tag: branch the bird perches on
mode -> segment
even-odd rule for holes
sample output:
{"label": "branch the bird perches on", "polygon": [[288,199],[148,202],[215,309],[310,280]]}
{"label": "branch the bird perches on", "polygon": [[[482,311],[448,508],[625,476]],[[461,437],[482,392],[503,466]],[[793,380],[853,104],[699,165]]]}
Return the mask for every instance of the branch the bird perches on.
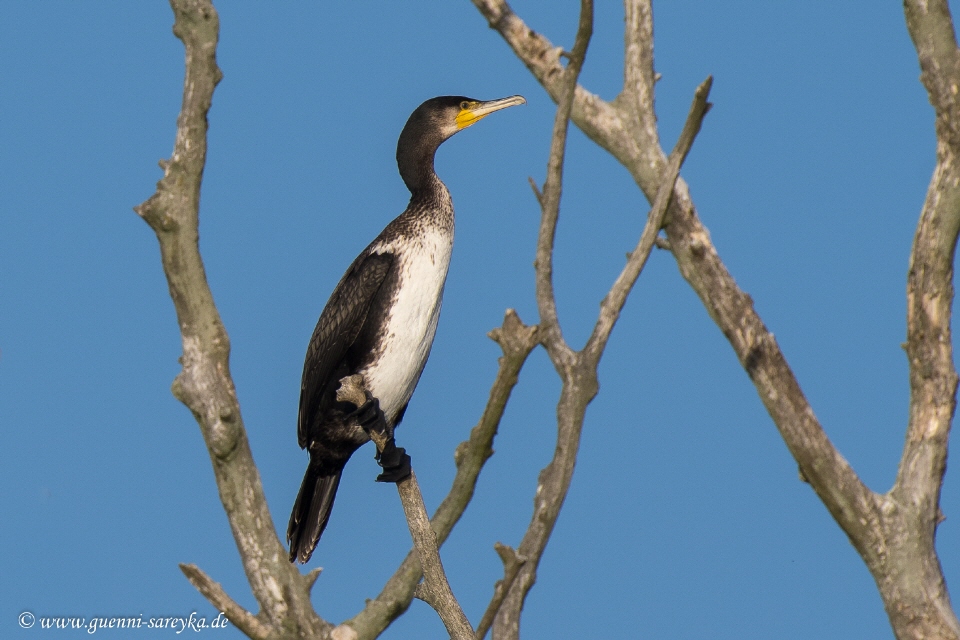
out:
{"label": "branch the bird perches on", "polygon": [[[416,596],[431,606],[441,618],[451,638],[458,640],[474,640],[475,633],[452,592],[440,559],[437,537],[432,528],[415,474],[412,469],[410,475],[396,483],[408,525],[420,562],[424,577],[416,592]],[[337,402],[348,402],[360,407],[367,401],[367,393],[362,375],[354,374],[341,379],[336,394]],[[368,432],[381,454],[388,440],[386,433],[373,429]]]}

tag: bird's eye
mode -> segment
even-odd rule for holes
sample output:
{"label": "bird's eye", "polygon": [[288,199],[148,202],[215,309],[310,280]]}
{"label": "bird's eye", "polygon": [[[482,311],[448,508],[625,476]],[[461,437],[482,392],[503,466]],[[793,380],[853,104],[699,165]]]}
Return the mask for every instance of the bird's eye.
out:
{"label": "bird's eye", "polygon": [[464,110],[466,110],[469,106],[469,102],[467,101],[462,101],[460,104],[460,108]]}

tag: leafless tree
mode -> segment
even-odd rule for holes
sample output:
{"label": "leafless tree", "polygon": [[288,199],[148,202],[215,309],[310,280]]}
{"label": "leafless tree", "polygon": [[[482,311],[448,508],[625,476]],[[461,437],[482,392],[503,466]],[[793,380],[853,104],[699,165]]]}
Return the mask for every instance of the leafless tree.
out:
{"label": "leafless tree", "polygon": [[[954,249],[960,228],[960,54],[946,0],[904,0],[907,27],[916,47],[924,83],[936,114],[937,163],[915,235],[908,279],[908,339],[911,400],[905,447],[893,489],[882,495],[868,489],[826,436],[777,343],[721,261],[678,173],[709,106],[710,78],[696,89],[688,120],[673,153],[666,155],[660,145],[654,109],[653,21],[651,0],[625,0],[624,89],[607,103],[577,84],[592,32],[592,1],[583,0],[574,45],[567,53],[525,24],[503,0],[472,0],[477,8],[558,104],[543,190],[533,185],[542,213],[536,256],[537,325],[526,325],[509,309],[502,326],[489,333],[503,351],[487,405],[477,425],[456,451],[457,474],[449,493],[428,523],[414,478],[398,485],[414,541],[414,547],[381,592],[352,618],[335,626],[316,615],[309,594],[319,572],[303,575],[290,563],[276,532],[251,455],[229,369],[229,341],[208,286],[198,248],[199,193],[206,152],[206,117],[220,73],[216,63],[218,17],[209,0],[172,0],[176,34],[187,49],[184,94],[172,159],[161,162],[164,174],[153,196],[135,209],[156,232],[183,339],[182,368],[172,392],[195,414],[207,445],[224,507],[260,612],[247,612],[195,565],[181,566],[190,581],[250,638],[375,638],[419,596],[438,611],[452,638],[483,637],[492,627],[494,638],[518,638],[520,614],[571,481],[586,408],[598,391],[597,365],[625,301],[655,243],[671,251],[683,275],[732,346],[799,467],[801,479],[809,483],[860,554],[875,579],[897,638],[960,638],[960,626],[951,606],[933,540],[941,515],[939,501],[958,378],[953,366],[950,329]],[[514,385],[529,353],[542,345],[561,379],[554,458],[540,473],[530,525],[516,549],[497,544],[505,572],[476,630],[472,629],[445,581],[438,551],[469,502]],[[553,293],[552,254],[559,209],[566,135],[570,120],[626,167],[652,204],[639,243],[604,299],[594,328],[582,350],[572,349],[563,338]]]}
{"label": "leafless tree", "polygon": [[[862,557],[876,581],[897,638],[960,638],[960,626],[952,609],[934,544],[936,528],[942,517],[939,502],[957,386],[950,331],[954,250],[960,225],[960,172],[956,158],[960,147],[960,104],[956,93],[960,82],[960,53],[946,0],[905,0],[906,23],[920,60],[921,78],[936,113],[937,163],[914,239],[908,278],[907,352],[910,369],[910,413],[906,441],[894,487],[883,495],[868,489],[826,436],[776,341],[754,309],[751,298],[739,288],[715,250],[682,179],[677,181],[665,221],[663,245],[671,250],[681,272],[730,343],[798,465],[802,480],[809,482]],[[621,162],[647,197],[653,200],[669,167],[660,145],[654,108],[653,22],[651,0],[626,0],[625,71],[623,90],[617,98],[607,103],[578,86],[573,107],[573,121],[594,141]],[[555,101],[563,100],[562,65],[557,50],[548,40],[525,25],[503,0],[472,0],[494,30],[495,28]]]}

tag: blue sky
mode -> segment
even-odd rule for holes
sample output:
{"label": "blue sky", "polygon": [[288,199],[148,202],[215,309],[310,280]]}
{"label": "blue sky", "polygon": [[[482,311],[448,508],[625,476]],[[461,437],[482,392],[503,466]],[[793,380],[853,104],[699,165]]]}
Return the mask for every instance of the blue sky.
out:
{"label": "blue sky", "polygon": [[[183,55],[166,2],[6,3],[0,30],[0,407],[0,636],[27,638],[43,632],[20,630],[16,616],[216,615],[176,568],[178,562],[196,562],[247,608],[255,608],[216,491],[206,451],[193,418],[169,393],[181,346],[154,235],[131,209],[149,196],[171,149],[182,87]],[[252,448],[277,527],[283,530],[307,461],[294,435],[299,381],[306,342],[328,294],[357,252],[407,203],[394,161],[396,138],[411,109],[433,95],[460,94],[486,99],[521,93],[529,104],[497,114],[442,146],[436,163],[457,207],[457,237],[436,344],[398,437],[411,454],[430,510],[444,497],[454,472],[452,452],[479,417],[496,369],[497,346],[484,336],[512,306],[528,324],[536,321],[532,261],[539,214],[526,177],[543,180],[554,105],[469,1],[415,3],[220,3],[222,82],[215,93],[201,211],[201,244],[209,279],[233,345],[231,364]],[[870,3],[685,2],[655,5],[657,108],[664,147],[672,148],[697,83],[714,74],[711,112],[682,172],[721,256],[773,331],[830,437],[872,490],[886,491],[893,480],[907,422],[904,280],[912,235],[934,163],[933,117],[899,6]],[[523,638],[892,638],[872,577],[798,471],[732,352],[666,253],[656,251],[636,286],[600,365],[601,392],[589,409],[574,482],[523,616]],[[537,473],[552,454],[554,405],[560,384],[543,352],[527,361],[471,507],[441,552],[454,590],[476,624],[503,569],[491,545],[517,545],[528,523]],[[555,271],[561,321],[569,343],[579,347],[592,327],[600,300],[636,242],[648,206],[621,166],[575,131],[570,140]],[[331,522],[310,565],[325,567],[313,595],[317,612],[334,623],[354,615],[381,587],[411,545],[395,491],[376,482],[372,451],[362,450],[347,469]],[[622,77],[622,7],[598,2],[595,33],[581,83],[607,100],[616,96]],[[950,587],[960,578],[960,489],[953,471],[944,484],[938,548]],[[576,6],[520,0],[512,6],[530,25],[558,44],[572,44]],[[384,638],[442,637],[442,626],[429,607],[417,601]]]}

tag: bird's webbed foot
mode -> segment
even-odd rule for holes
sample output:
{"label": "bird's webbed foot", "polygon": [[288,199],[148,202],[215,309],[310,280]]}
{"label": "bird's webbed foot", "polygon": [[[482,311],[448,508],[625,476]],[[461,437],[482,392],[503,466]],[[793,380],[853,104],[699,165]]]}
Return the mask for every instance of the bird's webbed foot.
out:
{"label": "bird's webbed foot", "polygon": [[376,478],[376,482],[399,482],[410,476],[411,472],[411,457],[406,453],[404,448],[396,446],[394,438],[390,437],[386,442],[382,451],[378,451],[376,458],[378,462],[384,471]]}
{"label": "bird's webbed foot", "polygon": [[[408,477],[411,472],[410,456],[406,453],[404,448],[396,446],[392,428],[388,424],[376,398],[366,391],[366,402],[355,410],[352,414],[356,419],[358,423],[378,446],[375,458],[384,471],[375,479],[379,482],[398,482]],[[383,442],[382,451],[380,446]]]}
{"label": "bird's webbed foot", "polygon": [[379,405],[379,400],[371,395],[369,391],[365,391],[366,401],[349,415],[356,419],[358,423],[368,435],[372,432],[385,435],[383,437],[392,437],[392,431],[387,424],[385,416]]}

